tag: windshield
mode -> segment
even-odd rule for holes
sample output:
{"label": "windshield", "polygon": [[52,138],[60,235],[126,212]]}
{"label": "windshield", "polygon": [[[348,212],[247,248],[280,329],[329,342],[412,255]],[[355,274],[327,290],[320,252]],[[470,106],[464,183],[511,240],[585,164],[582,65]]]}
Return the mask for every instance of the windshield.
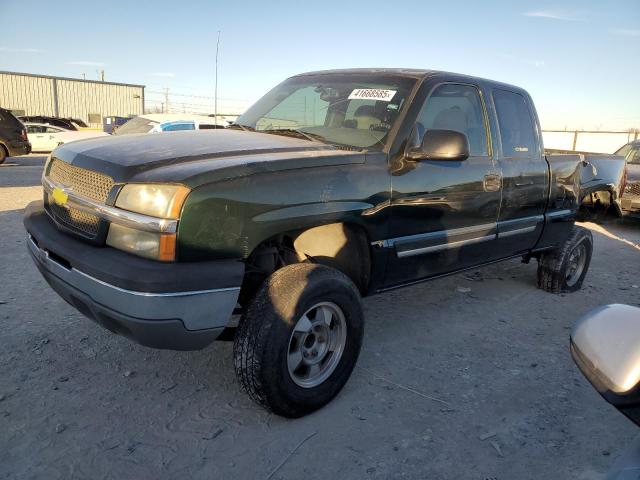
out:
{"label": "windshield", "polygon": [[158,122],[139,116],[132,119],[128,121],[124,124],[118,127],[113,133],[113,135],[121,135],[143,133],[147,133],[156,125],[158,125]]}
{"label": "windshield", "polygon": [[625,157],[626,157],[628,153],[629,153],[632,147],[632,143],[628,143],[615,152],[614,155],[619,155]]}
{"label": "windshield", "polygon": [[405,105],[407,97],[416,80],[397,76],[341,74],[298,76],[287,80],[273,89],[236,120],[235,124],[267,133],[300,133],[300,137],[323,141],[327,143],[363,149],[382,149],[390,131],[394,126]]}

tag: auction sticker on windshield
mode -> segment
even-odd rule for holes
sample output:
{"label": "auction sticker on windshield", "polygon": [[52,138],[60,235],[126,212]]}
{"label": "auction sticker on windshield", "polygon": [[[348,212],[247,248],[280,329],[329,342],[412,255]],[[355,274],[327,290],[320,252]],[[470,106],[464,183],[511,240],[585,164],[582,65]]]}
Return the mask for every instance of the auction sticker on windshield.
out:
{"label": "auction sticker on windshield", "polygon": [[378,89],[354,89],[351,93],[348,98],[349,100],[353,99],[374,100],[389,102],[393,98],[397,91],[396,90]]}

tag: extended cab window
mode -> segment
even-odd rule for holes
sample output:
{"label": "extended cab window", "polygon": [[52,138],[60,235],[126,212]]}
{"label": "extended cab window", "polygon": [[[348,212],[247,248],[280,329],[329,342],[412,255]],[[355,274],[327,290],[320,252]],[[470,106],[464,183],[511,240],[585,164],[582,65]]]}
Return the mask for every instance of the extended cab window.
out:
{"label": "extended cab window", "polygon": [[477,89],[473,86],[456,84],[444,84],[437,87],[431,94],[422,108],[417,120],[425,130],[432,129],[454,130],[465,134],[468,138],[471,156],[484,156],[488,155],[486,128],[485,127],[483,106]]}
{"label": "extended cab window", "polygon": [[534,137],[534,126],[529,108],[524,97],[521,95],[513,92],[502,90],[493,90],[493,98],[496,109],[502,146],[502,152],[505,157],[528,158],[536,154],[536,143]]}

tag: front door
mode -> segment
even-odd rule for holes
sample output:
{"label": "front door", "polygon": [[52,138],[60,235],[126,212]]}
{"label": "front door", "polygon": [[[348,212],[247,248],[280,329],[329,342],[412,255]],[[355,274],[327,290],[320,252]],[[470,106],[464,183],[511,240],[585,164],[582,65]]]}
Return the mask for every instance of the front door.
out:
{"label": "front door", "polygon": [[26,125],[28,139],[32,146],[32,150],[36,152],[41,151],[46,151],[47,145],[46,136],[45,132],[46,128],[45,126],[37,125]]}
{"label": "front door", "polygon": [[416,131],[420,132],[430,129],[445,129],[463,132],[469,140],[470,157],[462,161],[402,161],[402,167],[391,172],[392,190],[390,236],[381,246],[391,249],[385,284],[391,286],[427,278],[483,262],[494,257],[488,250],[496,235],[496,226],[501,198],[500,172],[493,159],[488,134],[488,119],[483,99],[477,85],[456,83],[444,83],[435,87],[428,96],[417,118]]}

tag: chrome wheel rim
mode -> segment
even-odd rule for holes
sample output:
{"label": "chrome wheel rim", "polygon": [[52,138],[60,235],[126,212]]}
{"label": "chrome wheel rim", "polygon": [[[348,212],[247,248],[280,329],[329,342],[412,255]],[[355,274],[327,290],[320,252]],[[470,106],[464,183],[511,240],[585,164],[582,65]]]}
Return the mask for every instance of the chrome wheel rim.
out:
{"label": "chrome wheel rim", "polygon": [[574,248],[569,256],[565,279],[567,286],[572,287],[577,283],[583,272],[586,263],[587,253],[584,243],[581,243]]}
{"label": "chrome wheel rim", "polygon": [[344,313],[340,307],[331,302],[321,302],[308,309],[298,320],[293,329],[289,342],[287,353],[287,364],[290,377],[298,386],[305,388],[312,388],[324,382],[333,372],[337,366],[343,354],[346,342],[346,321]]}

